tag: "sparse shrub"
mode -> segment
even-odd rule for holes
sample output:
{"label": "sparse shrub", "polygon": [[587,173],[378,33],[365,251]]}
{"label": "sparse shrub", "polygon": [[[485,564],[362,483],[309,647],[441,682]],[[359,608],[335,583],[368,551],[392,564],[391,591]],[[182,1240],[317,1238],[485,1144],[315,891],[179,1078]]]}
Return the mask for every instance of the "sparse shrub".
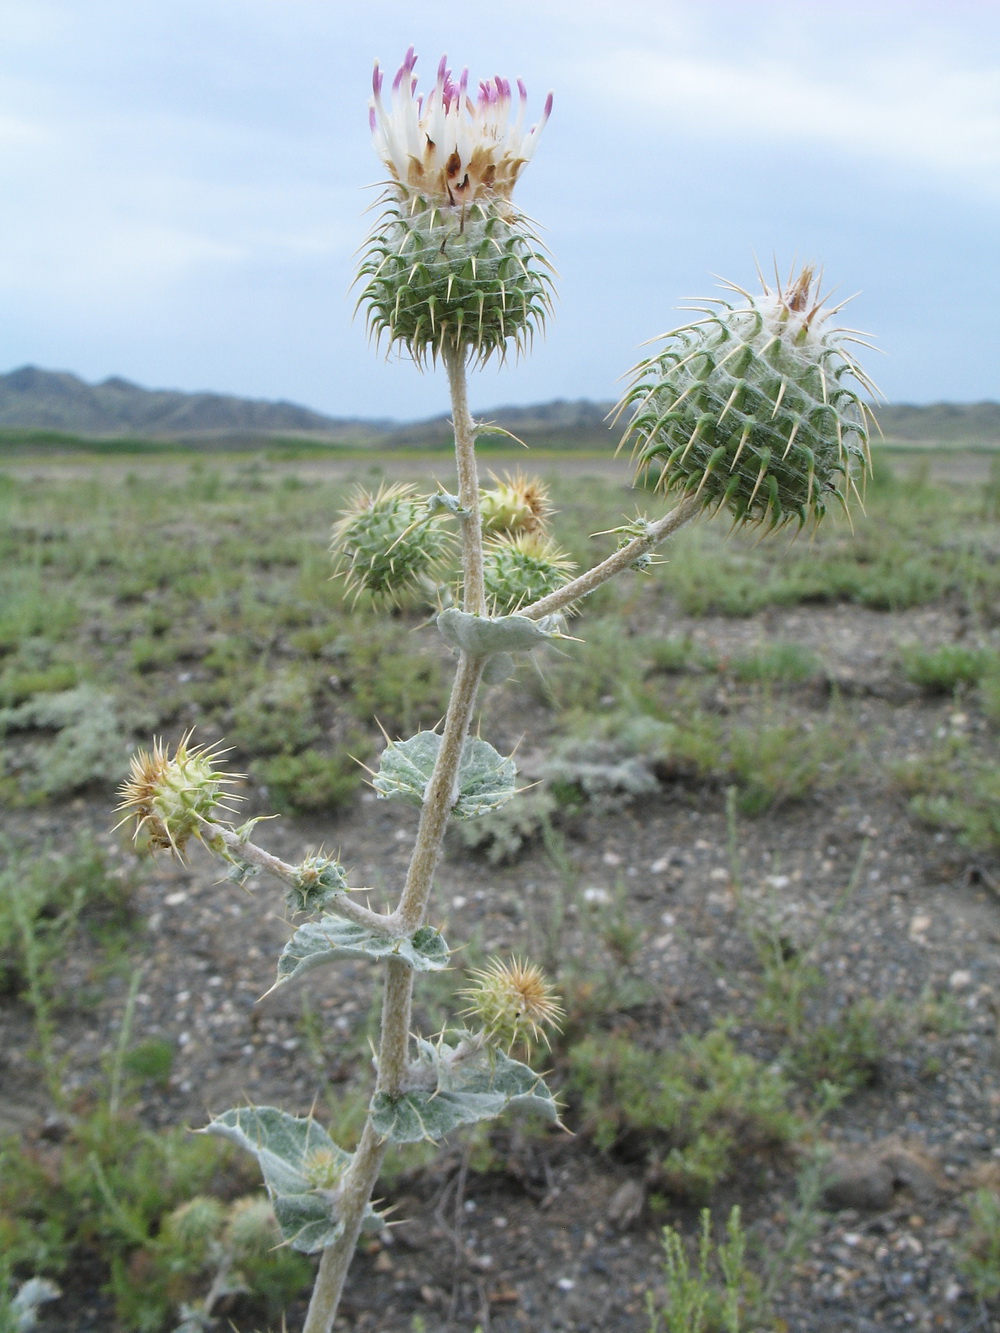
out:
{"label": "sparse shrub", "polygon": [[79,681],[79,671],[76,666],[66,663],[58,663],[39,670],[9,671],[0,676],[0,708],[13,708],[30,700],[37,695],[64,692],[72,689]]}
{"label": "sparse shrub", "polygon": [[314,695],[319,683],[317,679],[302,670],[289,667],[275,673],[245,695],[236,705],[229,734],[233,742],[242,750],[251,755],[285,754],[303,750],[318,739],[320,728],[316,715]]}
{"label": "sparse shrub", "polygon": [[62,855],[51,851],[28,854],[0,840],[0,851],[5,863],[0,869],[0,986],[24,985],[31,965],[45,974],[66,950],[76,929],[81,925],[98,934],[125,929],[130,923],[131,885],[119,875],[110,872],[105,856],[90,839],[82,836],[74,853]]}
{"label": "sparse shrub", "polygon": [[[0,710],[0,733],[25,733],[28,738],[19,785],[21,794],[27,798],[50,798],[68,794],[92,783],[110,781],[121,772],[120,758],[128,749],[113,696],[90,685],[81,685],[75,689],[37,696],[18,707]],[[48,732],[56,732],[54,739],[41,738]]]}
{"label": "sparse shrub", "polygon": [[826,1082],[848,1092],[875,1081],[890,1043],[888,1028],[889,1016],[885,1006],[868,997],[849,1002],[831,1020],[801,1030],[790,1054],[790,1065],[796,1074],[814,1083]]}
{"label": "sparse shrub", "polygon": [[702,1037],[686,1036],[675,1048],[653,1052],[622,1036],[587,1037],[567,1051],[568,1072],[566,1090],[578,1114],[581,1128],[593,1136],[598,1147],[606,1151],[628,1145],[633,1156],[640,1144],[654,1177],[663,1190],[699,1201],[730,1174],[743,1154],[788,1143],[802,1128],[790,1105],[791,1088],[779,1072],[738,1051],[726,1033],[717,1029]]}
{"label": "sparse shrub", "polygon": [[989,720],[995,723],[1000,723],[1000,666],[989,670],[980,680],[980,701],[983,712]]}
{"label": "sparse shrub", "polygon": [[[251,763],[252,776],[267,788],[269,799],[295,812],[306,813],[328,812],[337,809],[351,799],[362,783],[364,774],[360,762],[341,751],[328,756],[311,748],[297,754],[280,754]],[[369,743],[359,737],[360,744],[355,747],[356,752],[365,753]]]}
{"label": "sparse shrub", "polygon": [[973,1194],[969,1207],[969,1231],[962,1239],[959,1250],[959,1269],[968,1281],[976,1297],[982,1301],[993,1301],[1000,1298],[1000,1194],[991,1189],[982,1189]]}
{"label": "sparse shrub", "polygon": [[666,638],[648,638],[642,642],[642,649],[649,672],[676,673],[714,670],[717,666],[716,658],[707,650],[701,647],[689,636],[673,636]]}
{"label": "sparse shrub", "polygon": [[944,737],[926,754],[897,765],[893,771],[897,782],[911,795],[910,808],[915,816],[929,825],[953,829],[964,844],[977,849],[990,850],[1000,846],[1000,764],[975,750],[966,736],[953,734]]}
{"label": "sparse shrub", "polygon": [[904,649],[902,655],[904,671],[906,678],[931,694],[951,694],[957,687],[976,685],[996,660],[996,654],[957,643],[941,645],[928,651],[915,646]]}
{"label": "sparse shrub", "polygon": [[708,1209],[702,1210],[700,1231],[697,1238],[696,1267],[692,1268],[683,1236],[678,1229],[668,1225],[663,1228],[664,1278],[662,1295],[646,1294],[650,1333],[739,1333],[744,1326],[742,1316],[747,1306],[756,1307],[760,1299],[760,1283],[745,1264],[746,1237],[742,1226],[740,1209],[734,1206],[728,1216],[725,1240],[713,1244],[711,1215]]}
{"label": "sparse shrub", "polygon": [[844,760],[850,744],[849,735],[834,723],[807,725],[770,722],[766,717],[759,726],[736,726],[729,737],[732,771],[739,785],[737,803],[741,812],[750,815],[761,814],[783,802],[801,799],[822,783],[833,779]]}
{"label": "sparse shrub", "polygon": [[798,644],[773,642],[764,644],[752,652],[734,657],[727,666],[729,670],[738,680],[757,681],[791,684],[801,683],[816,676],[820,669],[820,662],[814,653]]}
{"label": "sparse shrub", "polygon": [[374,716],[389,735],[405,734],[424,726],[434,726],[446,711],[448,694],[443,655],[415,641],[411,629],[392,621],[369,621],[351,631],[344,666],[344,673],[351,685],[351,704],[355,717],[367,725]]}
{"label": "sparse shrub", "polygon": [[488,813],[476,820],[462,823],[457,826],[457,836],[463,846],[471,850],[482,852],[489,864],[498,865],[514,861],[525,848],[540,837],[547,822],[556,810],[557,803],[551,792],[543,789],[530,792],[520,800]]}
{"label": "sparse shrub", "polygon": [[169,1079],[174,1059],[174,1047],[172,1043],[163,1038],[153,1037],[140,1042],[126,1051],[123,1057],[123,1068],[139,1082],[147,1081],[164,1087]]}

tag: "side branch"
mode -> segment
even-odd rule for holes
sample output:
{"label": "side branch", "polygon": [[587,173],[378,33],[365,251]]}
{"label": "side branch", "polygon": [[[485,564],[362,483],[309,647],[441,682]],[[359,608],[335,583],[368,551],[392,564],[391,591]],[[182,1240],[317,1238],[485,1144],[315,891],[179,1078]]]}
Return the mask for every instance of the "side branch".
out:
{"label": "side branch", "polygon": [[602,562],[545,597],[519,610],[518,614],[534,620],[557,612],[590,593],[626,569],[637,559],[658,545],[698,513],[705,506],[701,496],[693,495],[687,497],[673,510],[662,518],[650,524],[647,532],[633,539]]}
{"label": "side branch", "polygon": [[[268,873],[285,883],[295,886],[298,882],[298,868],[283,861],[250,841],[241,840],[235,832],[223,826],[206,821],[203,826],[203,840],[210,849],[213,842],[221,842],[234,857]],[[383,933],[394,933],[394,917],[374,912],[343,894],[338,896],[331,910],[366,928]]]}

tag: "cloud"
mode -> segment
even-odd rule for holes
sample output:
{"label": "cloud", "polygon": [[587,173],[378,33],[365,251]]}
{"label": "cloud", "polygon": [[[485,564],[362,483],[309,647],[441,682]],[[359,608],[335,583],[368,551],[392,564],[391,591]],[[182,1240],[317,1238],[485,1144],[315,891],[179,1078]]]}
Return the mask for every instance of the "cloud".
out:
{"label": "cloud", "polygon": [[591,89],[597,83],[606,105],[616,104],[634,118],[637,108],[656,115],[660,123],[735,142],[748,140],[813,144],[851,156],[873,158],[964,180],[984,191],[995,191],[1000,158],[1000,71],[949,66],[922,52],[869,56],[833,74],[789,57],[761,57],[752,52],[743,60],[623,47],[580,70]]}

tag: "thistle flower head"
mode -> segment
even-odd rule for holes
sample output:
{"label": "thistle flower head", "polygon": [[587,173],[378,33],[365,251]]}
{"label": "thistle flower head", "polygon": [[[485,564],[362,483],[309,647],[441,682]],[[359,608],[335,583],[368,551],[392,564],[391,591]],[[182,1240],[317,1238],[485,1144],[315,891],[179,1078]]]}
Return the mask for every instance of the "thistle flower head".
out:
{"label": "thistle flower head", "polygon": [[438,67],[435,85],[427,95],[417,93],[418,81],[413,71],[418,60],[411,46],[392,84],[388,105],[383,98],[384,75],[376,61],[369,119],[375,148],[396,183],[404,192],[416,192],[430,202],[451,207],[466,205],[483,197],[508,199],[518,177],[532,155],[552,107],[552,94],[547,98],[540,121],[526,128],[527,93],[523,82],[517,80],[517,109],[511,122],[514,101],[510,82],[499,76],[479,84],[478,94],[469,95],[469,71],[464,69],[456,82],[443,56]]}
{"label": "thistle flower head", "polygon": [[633,413],[625,438],[633,437],[639,470],[654,477],[658,488],[699,497],[708,510],[728,509],[737,523],[761,524],[768,529],[822,519],[832,499],[845,508],[868,464],[868,409],[858,390],[877,393],[847,346],[862,341],[852,330],[836,326],[820,295],[818,274],[808,266],[754,295],[728,284],[741,301],[717,300],[697,309],[703,317],[664,336],[662,350],[638,365],[618,411]]}
{"label": "thistle flower head", "polygon": [[487,596],[492,606],[494,615],[508,615],[556,590],[567,581],[576,564],[541,531],[529,531],[511,535],[506,534],[489,540],[484,545],[484,580]]}
{"label": "thistle flower head", "polygon": [[459,994],[470,1002],[462,1017],[471,1017],[480,1023],[488,1038],[509,1050],[519,1043],[531,1049],[538,1042],[550,1045],[545,1028],[558,1029],[564,1013],[556,995],[537,966],[512,957],[508,963],[494,958],[488,967],[470,972],[475,984]]}
{"label": "thistle flower head", "polygon": [[441,514],[429,512],[427,500],[419,495],[412,484],[382,485],[374,494],[360,487],[349,506],[332,530],[331,550],[337,561],[335,572],[343,577],[358,596],[364,590],[375,597],[395,601],[401,593],[418,585],[422,579],[435,577],[450,550],[452,541]]}
{"label": "thistle flower head", "polygon": [[131,759],[129,777],[118,791],[122,799],[116,810],[127,811],[119,826],[135,818],[134,841],[147,850],[169,849],[180,857],[189,839],[200,836],[204,825],[232,812],[227,802],[240,799],[223,790],[243,774],[228,775],[214,766],[219,754],[218,748],[189,745],[191,731],[182,737],[172,756],[161,739],[154,739],[152,751],[139,750]]}
{"label": "thistle flower head", "polygon": [[525,127],[526,93],[519,80],[516,113],[510,84],[499,76],[480,85],[477,97],[469,94],[467,70],[455,81],[443,57],[435,85],[426,96],[418,94],[411,47],[385,101],[382,72],[376,63],[369,117],[375,146],[391,177],[383,199],[385,207],[366,244],[357,280],[364,284],[357,304],[366,308],[369,333],[377,341],[407,350],[419,367],[449,352],[472,353],[481,364],[495,354],[503,359],[510,344],[520,353],[542,326],[551,304],[550,266],[528,222],[511,204],[512,187],[532,154],[552,104],[549,96],[541,120],[530,128]]}
{"label": "thistle flower head", "polygon": [[493,488],[480,491],[480,510],[484,535],[533,533],[544,531],[548,517],[553,512],[546,487],[537,478],[528,478],[521,471],[512,477],[508,474],[502,480],[491,474],[494,484]]}

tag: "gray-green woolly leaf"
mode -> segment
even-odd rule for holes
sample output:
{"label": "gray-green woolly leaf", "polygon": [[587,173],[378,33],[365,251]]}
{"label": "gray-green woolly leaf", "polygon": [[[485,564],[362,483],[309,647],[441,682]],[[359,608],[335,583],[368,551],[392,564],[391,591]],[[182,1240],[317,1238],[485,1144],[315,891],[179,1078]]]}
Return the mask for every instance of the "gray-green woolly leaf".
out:
{"label": "gray-green woolly leaf", "polygon": [[[333,1242],[343,1226],[337,1217],[334,1191],[314,1186],[310,1177],[310,1159],[321,1158],[325,1171],[343,1175],[353,1156],[340,1148],[314,1119],[293,1117],[276,1108],[249,1106],[228,1111],[210,1121],[202,1132],[226,1138],[255,1156],[261,1169],[283,1237],[291,1247],[305,1253],[315,1253]],[[366,1210],[363,1226],[367,1231],[377,1231],[385,1224],[369,1205]]]}
{"label": "gray-green woolly leaf", "polygon": [[397,958],[408,963],[414,970],[424,972],[444,969],[448,966],[449,953],[443,937],[433,927],[423,926],[411,937],[397,937],[371,930],[357,923],[330,914],[297,929],[284,948],[278,962],[276,986],[300,976],[313,968],[347,958],[366,957],[374,959]]}
{"label": "gray-green woolly leaf", "polygon": [[516,794],[516,766],[512,759],[503,757],[490,745],[479,738],[469,738],[465,744],[459,771],[459,795],[453,810],[454,817],[458,819],[472,818],[503,806]]}
{"label": "gray-green woolly leaf", "polygon": [[248,1106],[234,1109],[212,1119],[202,1132],[225,1137],[251,1153],[257,1158],[269,1190],[273,1195],[306,1193],[311,1188],[304,1164],[307,1157],[319,1151],[332,1153],[335,1160],[347,1162],[350,1156],[336,1145],[322,1126],[312,1118],[295,1118],[276,1108],[264,1106]]}
{"label": "gray-green woolly leaf", "polygon": [[558,1120],[557,1104],[542,1078],[527,1066],[486,1045],[472,1034],[460,1034],[457,1044],[418,1042],[418,1059],[411,1071],[411,1081],[424,1085],[397,1098],[378,1093],[372,1103],[372,1124],[377,1133],[397,1143],[440,1139],[460,1125],[495,1118],[510,1106],[539,1111],[549,1120]]}
{"label": "gray-green woolly leaf", "polygon": [[484,667],[482,677],[483,683],[487,685],[501,684],[510,678],[515,669],[515,662],[513,656],[508,653],[498,653],[489,658]]}
{"label": "gray-green woolly leaf", "polygon": [[457,496],[447,492],[440,492],[430,496],[427,501],[427,511],[430,516],[440,512],[444,512],[456,517],[466,517],[470,511],[462,506]]}
{"label": "gray-green woolly leaf", "polygon": [[442,637],[451,647],[463,649],[471,655],[480,656],[531,650],[553,636],[537,622],[517,614],[493,618],[479,616],[449,607],[438,615],[437,624]]}
{"label": "gray-green woolly leaf", "polygon": [[[457,819],[471,818],[502,806],[515,795],[516,767],[512,759],[503,757],[490,745],[479,738],[470,737],[465,741],[458,776],[458,796],[452,812]],[[414,805],[421,805],[440,749],[441,737],[437,732],[424,731],[405,741],[390,741],[381,755],[379,771],[372,781],[378,795],[383,798],[398,796]]]}
{"label": "gray-green woolly leaf", "polygon": [[39,1305],[58,1299],[62,1294],[61,1288],[47,1278],[33,1277],[24,1282],[10,1302],[10,1311],[14,1318],[13,1328],[16,1333],[27,1333],[36,1326]]}

